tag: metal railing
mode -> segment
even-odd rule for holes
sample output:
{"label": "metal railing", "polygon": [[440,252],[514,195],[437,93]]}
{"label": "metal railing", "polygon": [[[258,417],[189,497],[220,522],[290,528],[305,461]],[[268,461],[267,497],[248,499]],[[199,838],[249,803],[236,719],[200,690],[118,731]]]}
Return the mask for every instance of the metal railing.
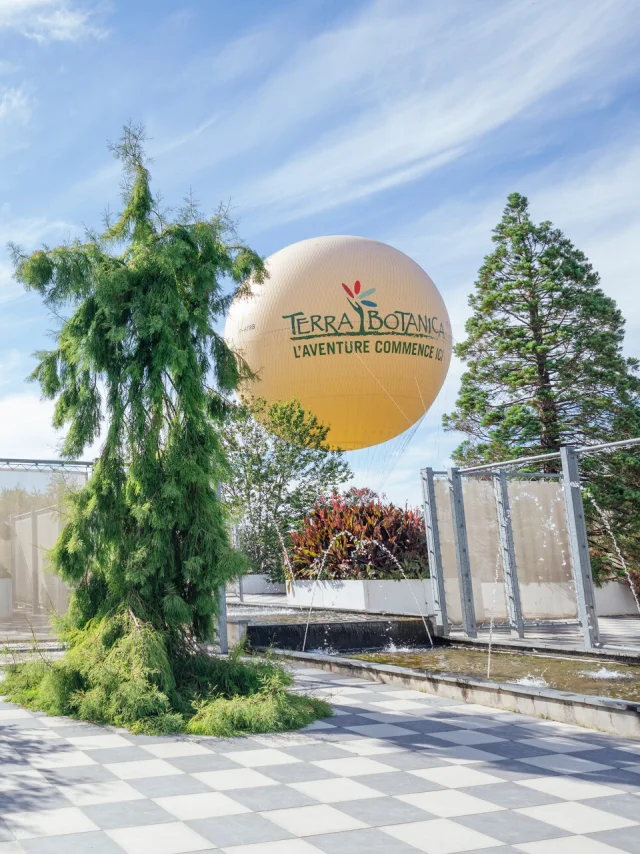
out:
{"label": "metal railing", "polygon": [[508,619],[513,636],[524,637],[524,626],[507,483],[507,477],[516,473],[507,470],[516,465],[559,459],[562,465],[562,473],[518,472],[522,477],[557,477],[561,481],[566,514],[572,574],[576,592],[578,618],[587,650],[601,646],[579,471],[579,455],[612,451],[626,447],[640,446],[639,438],[588,446],[563,446],[559,452],[518,458],[462,468],[450,467],[446,472],[437,472],[428,467],[421,470],[425,526],[436,624],[438,632],[445,636],[449,635],[449,626],[434,479],[436,475],[446,475],[450,501],[463,630],[468,637],[477,638],[477,628],[463,492],[462,477],[482,473],[490,475],[493,482]]}

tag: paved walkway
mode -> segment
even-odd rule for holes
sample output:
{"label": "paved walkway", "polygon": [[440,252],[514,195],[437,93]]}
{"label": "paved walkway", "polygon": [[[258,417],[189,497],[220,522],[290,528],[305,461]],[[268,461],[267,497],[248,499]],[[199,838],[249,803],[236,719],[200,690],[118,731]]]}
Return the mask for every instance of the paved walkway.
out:
{"label": "paved walkway", "polygon": [[640,743],[478,706],[466,705],[367,681],[306,669],[296,671],[300,688],[331,699],[337,714],[298,733],[226,740],[143,737],[64,719],[47,718],[0,702],[0,854],[181,854],[198,851],[221,851],[230,854],[446,854],[483,851],[487,854],[607,854],[640,852]]}

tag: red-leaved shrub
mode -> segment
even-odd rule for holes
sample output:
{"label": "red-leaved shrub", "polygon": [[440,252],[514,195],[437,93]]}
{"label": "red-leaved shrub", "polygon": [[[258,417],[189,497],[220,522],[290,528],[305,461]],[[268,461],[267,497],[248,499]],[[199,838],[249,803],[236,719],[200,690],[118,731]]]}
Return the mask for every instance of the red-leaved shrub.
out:
{"label": "red-leaved shrub", "polygon": [[[304,579],[314,579],[318,573],[323,554],[333,540],[322,574],[322,579],[401,579],[402,574],[387,552],[376,544],[382,543],[400,563],[408,578],[428,578],[428,562],[424,522],[421,512],[384,503],[368,490],[352,490],[345,496],[334,495],[319,500],[305,520],[301,531],[291,533],[291,559],[294,577]],[[345,530],[353,536],[341,536],[334,540],[336,535]]]}

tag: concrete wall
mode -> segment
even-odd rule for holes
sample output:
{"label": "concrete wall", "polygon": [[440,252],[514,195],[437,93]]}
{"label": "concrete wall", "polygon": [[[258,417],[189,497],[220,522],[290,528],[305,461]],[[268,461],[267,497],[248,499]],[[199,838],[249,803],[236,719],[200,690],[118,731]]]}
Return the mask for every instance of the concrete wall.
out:
{"label": "concrete wall", "polygon": [[293,605],[310,607],[311,603],[317,608],[333,608],[347,610],[420,616],[433,614],[430,582],[416,579],[407,581],[399,580],[362,581],[358,580],[334,581],[321,581],[314,585],[312,581],[295,581],[287,595],[287,602]]}

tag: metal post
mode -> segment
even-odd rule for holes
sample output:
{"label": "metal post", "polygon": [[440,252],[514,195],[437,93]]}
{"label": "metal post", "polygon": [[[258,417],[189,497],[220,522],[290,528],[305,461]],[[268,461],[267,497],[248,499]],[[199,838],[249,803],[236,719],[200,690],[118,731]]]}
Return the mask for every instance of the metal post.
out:
{"label": "metal post", "polygon": [[477,637],[477,630],[469,556],[461,477],[457,467],[452,467],[448,472],[457,568],[459,581],[462,617],[464,630],[467,636],[473,638]]}
{"label": "metal post", "polygon": [[226,655],[229,650],[228,644],[227,619],[226,585],[221,585],[218,589],[218,619],[217,632],[218,644],[221,654]]}
{"label": "metal post", "polygon": [[600,646],[598,621],[595,605],[595,600],[583,504],[580,483],[579,463],[575,446],[568,445],[561,448],[561,454],[563,478],[563,488],[570,544],[571,562],[576,592],[579,618],[582,628],[586,649]]}
{"label": "metal post", "polygon": [[424,501],[424,515],[430,575],[437,634],[448,638],[449,629],[440,542],[435,495],[433,468],[426,468],[421,471],[422,486]]}
{"label": "metal post", "polygon": [[15,607],[17,592],[17,571],[16,548],[16,542],[15,542],[17,534],[14,516],[12,514],[9,518],[10,534],[9,549],[10,547],[9,561],[10,559],[9,571],[12,582],[12,616],[15,611]]}
{"label": "metal post", "polygon": [[506,473],[504,469],[500,469],[494,476],[494,488],[496,503],[500,548],[501,553],[508,615],[512,636],[524,638],[524,627],[513,535],[511,514]]}
{"label": "metal post", "polygon": [[40,608],[39,595],[39,573],[38,560],[39,556],[38,551],[38,519],[36,510],[31,510],[31,565],[32,573],[32,608],[33,614],[38,613]]}

